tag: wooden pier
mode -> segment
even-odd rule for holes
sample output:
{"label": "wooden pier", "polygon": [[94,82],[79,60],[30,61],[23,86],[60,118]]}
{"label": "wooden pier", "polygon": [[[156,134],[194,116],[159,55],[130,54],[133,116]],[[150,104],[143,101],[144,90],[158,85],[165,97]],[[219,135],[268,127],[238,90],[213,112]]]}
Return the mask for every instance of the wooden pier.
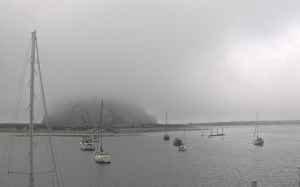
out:
{"label": "wooden pier", "polygon": [[220,135],[218,132],[218,127],[217,130],[217,134],[212,134],[212,128],[211,130],[211,134],[207,137],[218,136],[225,136],[225,134],[223,132],[223,127],[222,129],[222,133]]}

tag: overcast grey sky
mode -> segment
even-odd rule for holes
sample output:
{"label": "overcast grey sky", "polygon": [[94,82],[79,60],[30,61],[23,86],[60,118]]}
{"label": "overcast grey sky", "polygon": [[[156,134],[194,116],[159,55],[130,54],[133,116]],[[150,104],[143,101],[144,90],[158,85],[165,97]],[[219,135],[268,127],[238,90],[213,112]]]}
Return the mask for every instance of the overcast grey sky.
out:
{"label": "overcast grey sky", "polygon": [[300,1],[296,0],[287,1],[277,0],[231,0],[226,1],[204,0],[92,0],[85,1],[81,0],[47,1],[31,0],[0,0],[0,25],[1,29],[0,42],[0,83],[1,89],[0,122],[10,122],[22,68],[31,33],[36,28],[44,86],[48,106],[60,99],[75,97],[90,97],[96,95],[106,98],[110,96],[138,102],[151,114],[156,115],[160,123],[165,123],[165,112],[168,112],[168,122],[174,123],[255,120],[258,111],[260,120],[300,120]]}

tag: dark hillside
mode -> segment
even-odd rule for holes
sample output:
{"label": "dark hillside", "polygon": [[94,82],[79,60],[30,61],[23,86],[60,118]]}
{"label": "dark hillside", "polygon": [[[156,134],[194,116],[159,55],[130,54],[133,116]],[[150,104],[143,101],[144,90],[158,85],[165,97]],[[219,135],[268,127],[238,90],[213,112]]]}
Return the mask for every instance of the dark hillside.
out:
{"label": "dark hillside", "polygon": [[[89,125],[96,125],[99,120],[101,105],[101,100],[92,99],[94,100],[84,100],[69,102],[53,108],[51,110],[49,113],[49,122],[53,125],[66,125],[70,126]],[[117,101],[109,100],[111,101],[104,101],[103,123],[110,124],[157,124],[157,120],[155,116],[148,114],[145,109],[135,104],[128,103]]]}

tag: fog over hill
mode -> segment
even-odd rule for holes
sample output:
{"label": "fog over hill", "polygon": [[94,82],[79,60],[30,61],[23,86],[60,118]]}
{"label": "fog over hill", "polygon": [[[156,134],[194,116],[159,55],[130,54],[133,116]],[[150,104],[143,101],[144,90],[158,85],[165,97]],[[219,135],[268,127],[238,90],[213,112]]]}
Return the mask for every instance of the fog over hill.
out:
{"label": "fog over hill", "polygon": [[[94,125],[98,124],[100,118],[101,104],[101,99],[83,99],[79,100],[73,101],[60,102],[51,107],[51,109],[49,112],[49,122],[54,125],[68,125],[72,126],[85,125]],[[156,116],[147,113],[145,109],[137,104],[110,99],[105,101],[104,100],[103,123],[108,124],[157,124]]]}

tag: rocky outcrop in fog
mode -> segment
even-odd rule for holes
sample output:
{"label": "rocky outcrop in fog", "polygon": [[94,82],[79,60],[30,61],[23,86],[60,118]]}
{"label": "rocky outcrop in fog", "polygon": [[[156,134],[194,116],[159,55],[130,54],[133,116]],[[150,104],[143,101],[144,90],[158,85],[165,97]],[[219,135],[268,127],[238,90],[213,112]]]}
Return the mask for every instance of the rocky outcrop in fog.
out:
{"label": "rocky outcrop in fog", "polygon": [[[53,106],[49,112],[49,120],[50,124],[55,125],[66,125],[70,126],[91,125],[97,125],[99,121],[100,117],[101,104],[101,100],[92,99],[94,100],[88,100],[72,101],[57,105],[58,106]],[[145,109],[137,105],[138,104],[127,103],[119,101],[110,100],[108,101],[104,101],[103,122],[105,124],[157,124],[157,120],[155,116],[148,114]]]}

